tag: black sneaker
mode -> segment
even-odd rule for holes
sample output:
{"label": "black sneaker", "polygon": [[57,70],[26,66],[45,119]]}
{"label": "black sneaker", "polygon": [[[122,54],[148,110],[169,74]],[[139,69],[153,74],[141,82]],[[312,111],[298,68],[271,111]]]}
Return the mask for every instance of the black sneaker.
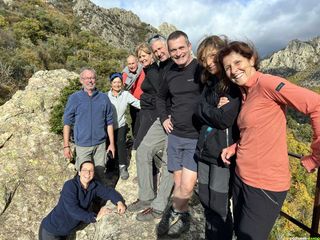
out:
{"label": "black sneaker", "polygon": [[171,237],[176,238],[180,237],[181,234],[189,230],[190,228],[190,216],[189,212],[186,212],[182,213],[178,213],[178,219],[174,222],[172,222],[167,234]]}
{"label": "black sneaker", "polygon": [[149,200],[145,201],[137,199],[137,200],[128,206],[127,209],[129,212],[133,212],[140,211],[146,208],[150,207],[150,205],[152,201],[153,200]]}
{"label": "black sneaker", "polygon": [[160,211],[154,209],[150,207],[151,208],[147,208],[141,212],[137,214],[136,219],[136,220],[141,221],[150,221],[156,219],[160,219],[162,217],[163,213],[164,212]]}

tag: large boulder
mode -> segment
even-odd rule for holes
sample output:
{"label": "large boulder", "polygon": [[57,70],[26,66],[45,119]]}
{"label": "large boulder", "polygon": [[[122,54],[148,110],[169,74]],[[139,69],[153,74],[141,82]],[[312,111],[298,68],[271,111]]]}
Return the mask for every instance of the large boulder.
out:
{"label": "large boulder", "polygon": [[0,185],[0,225],[2,230],[0,233],[0,239],[37,239],[36,235],[41,218],[53,207],[59,196],[59,192],[64,181],[70,178],[74,174],[72,166],[69,168],[67,163],[63,158],[61,137],[50,132],[48,123],[50,113],[62,89],[69,84],[69,80],[78,78],[78,74],[69,72],[65,70],[57,70],[53,71],[41,71],[34,74],[25,90],[16,92],[12,99],[0,107]]}
{"label": "large boulder", "polygon": [[[68,85],[70,80],[79,78],[78,74],[64,70],[55,70],[51,71],[40,71],[34,74],[25,90],[17,92],[10,100],[0,107],[0,220],[0,240],[33,240],[37,239],[39,225],[43,217],[56,205],[63,183],[75,175],[74,166],[66,161],[63,157],[62,137],[49,132],[49,117],[53,107],[56,103],[62,89]],[[142,223],[135,220],[136,214],[127,212],[123,216],[113,213],[107,216],[97,223],[88,225],[74,233],[70,239],[86,240],[125,239],[157,239],[155,232],[156,221]],[[202,208],[195,196],[192,201],[192,208],[193,222],[190,232],[184,235],[181,239],[204,239],[204,224]],[[136,200],[137,196],[136,165],[133,160],[130,167],[130,178],[126,181],[119,180],[116,187],[129,204]],[[113,204],[107,203],[109,207],[114,208]]]}

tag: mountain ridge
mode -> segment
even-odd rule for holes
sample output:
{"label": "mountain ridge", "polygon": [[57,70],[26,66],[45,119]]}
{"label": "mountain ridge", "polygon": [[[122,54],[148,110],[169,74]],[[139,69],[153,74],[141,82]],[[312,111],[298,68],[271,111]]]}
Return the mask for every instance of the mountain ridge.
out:
{"label": "mountain ridge", "polygon": [[291,40],[285,48],[275,52],[268,58],[264,59],[260,62],[260,67],[266,70],[271,69],[281,68],[285,68],[292,69],[296,71],[302,71],[306,69],[310,63],[315,63],[319,62],[320,56],[320,35],[308,41],[302,41],[297,39]]}
{"label": "mountain ridge", "polygon": [[302,41],[297,39],[290,41],[286,47],[274,53],[268,58],[264,59],[260,62],[260,69],[264,72],[273,74],[281,76],[287,78],[292,79],[294,82],[306,87],[317,88],[320,86],[320,66],[319,62],[320,58],[320,35],[308,41]]}

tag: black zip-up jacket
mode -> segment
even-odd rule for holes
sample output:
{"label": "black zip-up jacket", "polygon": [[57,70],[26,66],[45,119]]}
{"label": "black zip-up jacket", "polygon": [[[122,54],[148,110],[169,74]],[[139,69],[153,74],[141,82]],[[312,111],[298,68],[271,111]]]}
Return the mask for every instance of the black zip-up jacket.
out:
{"label": "black zip-up jacket", "polygon": [[156,109],[156,106],[155,102],[156,100],[156,96],[158,92],[160,84],[160,79],[158,66],[156,62],[154,62],[154,63],[144,68],[145,76],[145,78],[141,86],[141,88],[143,92],[140,98],[140,102],[142,110],[143,109]]}
{"label": "black zip-up jacket", "polygon": [[197,144],[195,155],[195,159],[198,161],[202,161],[215,164],[220,166],[224,166],[220,156],[222,149],[236,142],[239,138],[239,131],[236,122],[237,117],[240,110],[241,102],[240,92],[238,87],[234,85],[231,85],[229,91],[222,95],[227,96],[230,102],[219,108],[217,106],[221,96],[217,90],[219,80],[213,75],[206,85],[202,93],[200,103],[196,114],[202,123],[200,134]]}

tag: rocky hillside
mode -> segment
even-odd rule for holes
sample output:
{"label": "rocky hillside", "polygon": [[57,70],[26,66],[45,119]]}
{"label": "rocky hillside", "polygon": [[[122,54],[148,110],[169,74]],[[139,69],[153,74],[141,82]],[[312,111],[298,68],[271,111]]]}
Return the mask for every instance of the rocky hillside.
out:
{"label": "rocky hillside", "polygon": [[279,51],[271,55],[269,58],[262,60],[260,66],[262,71],[280,75],[286,77],[292,76],[306,86],[320,86],[320,66],[319,62],[320,58],[320,37],[317,37],[309,41],[292,40],[285,49]]}
{"label": "rocky hillside", "polygon": [[[53,207],[57,202],[63,182],[75,175],[74,166],[66,161],[63,157],[62,144],[62,137],[49,132],[49,118],[51,111],[57,100],[62,89],[69,84],[69,80],[78,79],[78,74],[64,70],[55,70],[51,71],[39,71],[33,75],[24,91],[17,91],[11,99],[0,107],[0,167],[0,240],[36,240],[40,221]],[[123,217],[116,214],[111,214],[98,223],[89,225],[82,230],[77,231],[72,239],[83,240],[128,239],[156,239],[155,228],[156,222],[144,223],[136,222],[134,213],[126,213]],[[204,239],[204,223],[201,204],[195,198],[192,202],[193,223],[190,232],[183,237],[183,239]],[[130,178],[126,181],[119,180],[116,188],[121,192],[128,204],[136,200],[137,194],[137,186],[134,161],[130,167]]]}
{"label": "rocky hillside", "polygon": [[42,70],[67,69],[71,71],[76,71],[84,66],[91,66],[96,69],[99,76],[106,78],[111,72],[120,71],[123,67],[126,58],[130,52],[134,52],[135,46],[156,33],[167,35],[176,28],[172,25],[165,23],[157,29],[149,24],[142,22],[136,14],[122,9],[106,9],[98,7],[88,0],[14,0],[0,0],[0,106],[9,99],[18,89],[22,89],[27,85],[27,81],[35,72]]}
{"label": "rocky hillside", "polygon": [[160,33],[166,36],[177,28],[171,24],[165,23],[161,24],[158,29],[146,23],[142,22],[138,16],[132,12],[117,8],[106,9],[97,6],[88,0],[76,0],[73,9],[75,15],[79,18],[82,29],[93,31],[103,38],[107,43],[119,48],[123,48],[132,51],[138,43],[144,41],[156,33]]}
{"label": "rocky hillside", "polygon": [[136,45],[140,42],[145,40],[149,36],[159,31],[150,25],[142,22],[141,21],[138,16],[130,11],[125,10],[116,8],[108,9],[101,8],[95,5],[88,0],[76,0],[73,8],[75,16],[77,16],[80,20],[80,24],[83,29],[89,30],[95,32],[100,36],[108,43],[114,45],[115,47],[128,49],[129,50],[133,50]]}

